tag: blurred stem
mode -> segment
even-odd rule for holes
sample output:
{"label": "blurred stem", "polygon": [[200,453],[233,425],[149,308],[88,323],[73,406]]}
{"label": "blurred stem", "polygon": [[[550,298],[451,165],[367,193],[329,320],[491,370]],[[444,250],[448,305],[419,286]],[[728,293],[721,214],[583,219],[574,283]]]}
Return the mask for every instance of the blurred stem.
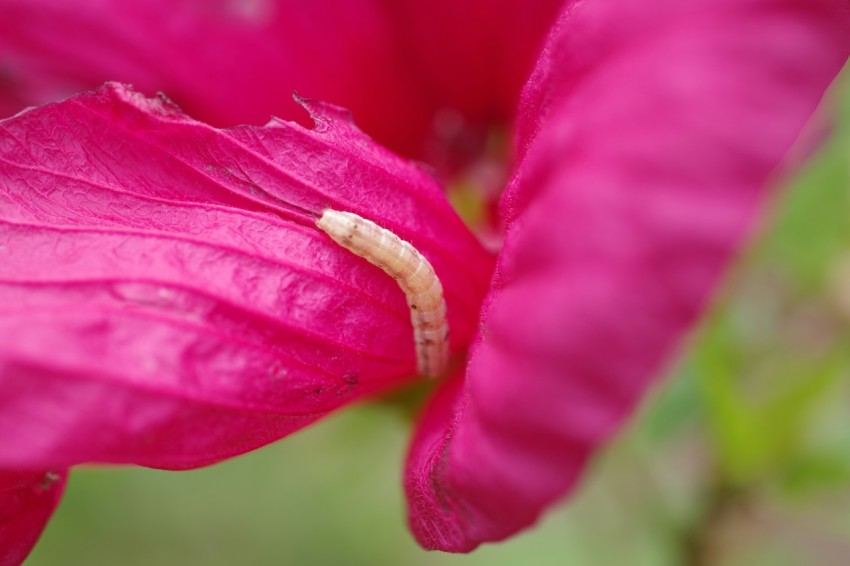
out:
{"label": "blurred stem", "polygon": [[704,499],[702,511],[696,519],[682,534],[683,556],[683,563],[692,566],[711,566],[719,563],[719,553],[717,535],[726,518],[735,510],[746,504],[748,497],[746,490],[733,486],[726,481],[721,474],[715,471],[711,482]]}

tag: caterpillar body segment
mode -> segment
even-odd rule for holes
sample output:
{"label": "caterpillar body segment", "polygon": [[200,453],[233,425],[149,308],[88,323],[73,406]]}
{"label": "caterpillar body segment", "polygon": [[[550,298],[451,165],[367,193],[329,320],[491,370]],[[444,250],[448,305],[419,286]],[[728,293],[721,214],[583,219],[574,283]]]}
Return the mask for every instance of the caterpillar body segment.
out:
{"label": "caterpillar body segment", "polygon": [[448,360],[448,325],[442,285],[429,261],[411,245],[388,230],[354,213],[326,209],[316,225],[341,246],[362,257],[395,279],[406,297],[410,310],[414,336],[418,370],[423,376],[438,377],[444,373]]}

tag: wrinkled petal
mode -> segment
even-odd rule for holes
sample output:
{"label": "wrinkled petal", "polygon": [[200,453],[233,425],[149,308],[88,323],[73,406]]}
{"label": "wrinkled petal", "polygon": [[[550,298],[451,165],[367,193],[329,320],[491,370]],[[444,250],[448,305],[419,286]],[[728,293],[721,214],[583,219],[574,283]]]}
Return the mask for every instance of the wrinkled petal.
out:
{"label": "wrinkled petal", "polygon": [[350,108],[360,126],[385,145],[406,154],[421,155],[423,140],[431,133],[435,115],[443,108],[458,108],[472,120],[504,119],[512,115],[521,86],[530,71],[535,54],[553,20],[559,0],[537,2],[465,0],[433,3],[372,0],[303,2],[292,0],[105,0],[0,0],[0,118],[28,104],[42,104],[96,87],[108,79],[132,83],[146,93],[165,92],[193,117],[222,127],[242,123],[263,124],[272,114],[287,119],[301,118],[288,102],[292,91]]}
{"label": "wrinkled petal", "polygon": [[334,243],[313,224],[324,208],[352,211],[380,223],[415,245],[432,263],[444,284],[454,350],[470,342],[493,262],[452,211],[437,184],[415,166],[376,146],[336,107],[305,101],[317,124],[314,130],[276,120],[265,126],[218,130],[190,119],[165,100],[149,99],[114,83],[90,94],[28,111],[0,123],[0,468],[59,468],[84,461],[128,462],[171,469],[198,466],[258,447],[302,427],[348,401],[401,382],[416,371],[409,309],[394,279]]}
{"label": "wrinkled petal", "polygon": [[695,320],[727,262],[746,235],[773,173],[846,59],[850,42],[847,2],[827,0],[665,0],[649,4],[642,0],[589,1],[568,5],[523,96],[524,119],[519,133],[521,162],[502,202],[508,229],[467,371],[437,396],[425,416],[411,450],[407,481],[412,527],[423,547],[465,552],[484,541],[499,540],[535,522],[542,510],[574,484],[589,456],[621,426]]}
{"label": "wrinkled petal", "polygon": [[59,502],[65,487],[66,472],[17,472],[1,470],[0,475],[0,566],[16,566],[22,563],[37,541]]}

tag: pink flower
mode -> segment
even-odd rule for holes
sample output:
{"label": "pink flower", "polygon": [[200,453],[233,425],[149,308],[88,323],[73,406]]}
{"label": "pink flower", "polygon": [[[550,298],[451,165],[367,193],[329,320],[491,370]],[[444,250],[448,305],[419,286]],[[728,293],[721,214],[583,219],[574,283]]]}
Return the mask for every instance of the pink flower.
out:
{"label": "pink flower", "polygon": [[[295,112],[283,102],[292,89],[350,107],[363,129],[400,154],[429,158],[446,176],[457,171],[459,147],[428,133],[444,107],[454,108],[467,124],[451,141],[474,139],[477,126],[516,120],[516,159],[499,207],[504,240],[495,262],[454,213],[432,175],[363,135],[338,107],[303,101],[316,123],[312,129],[286,122],[218,129],[118,83],[21,113],[0,123],[0,470],[53,470],[93,461],[178,469],[207,465],[266,444],[313,422],[347,402],[409,382],[416,372],[408,308],[393,279],[335,244],[314,225],[327,207],[367,216],[410,242],[432,262],[446,290],[454,369],[426,409],[414,437],[405,477],[412,531],[424,547],[458,552],[509,536],[533,523],[544,509],[572,487],[588,458],[622,425],[696,320],[724,267],[746,236],[776,170],[850,52],[850,6],[844,0],[590,0],[566,2],[554,19],[555,4],[446,2],[438,8],[416,2],[321,4],[184,1],[173,11],[163,3],[2,1],[0,5],[0,66],[11,85],[0,96],[5,109],[115,79],[166,91],[191,115],[220,126]],[[57,499],[44,497],[21,527],[37,533]],[[557,20],[527,82],[528,67],[550,18]],[[259,10],[225,19],[248,5]]]}

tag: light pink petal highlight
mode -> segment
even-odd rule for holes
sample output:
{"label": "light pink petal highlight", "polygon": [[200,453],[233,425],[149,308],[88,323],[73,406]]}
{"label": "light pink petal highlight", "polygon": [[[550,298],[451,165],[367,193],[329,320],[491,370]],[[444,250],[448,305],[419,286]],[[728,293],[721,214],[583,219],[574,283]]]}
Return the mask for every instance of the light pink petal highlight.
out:
{"label": "light pink petal highlight", "polygon": [[850,12],[846,2],[827,0],[587,1],[568,5],[525,92],[519,137],[521,162],[502,202],[509,228],[467,371],[437,397],[425,416],[410,453],[407,482],[412,528],[423,547],[467,552],[482,542],[502,539],[534,523],[544,509],[573,486],[589,456],[618,430],[668,361],[706,303],[721,272],[748,233],[776,169],[846,59],[850,45]]}

